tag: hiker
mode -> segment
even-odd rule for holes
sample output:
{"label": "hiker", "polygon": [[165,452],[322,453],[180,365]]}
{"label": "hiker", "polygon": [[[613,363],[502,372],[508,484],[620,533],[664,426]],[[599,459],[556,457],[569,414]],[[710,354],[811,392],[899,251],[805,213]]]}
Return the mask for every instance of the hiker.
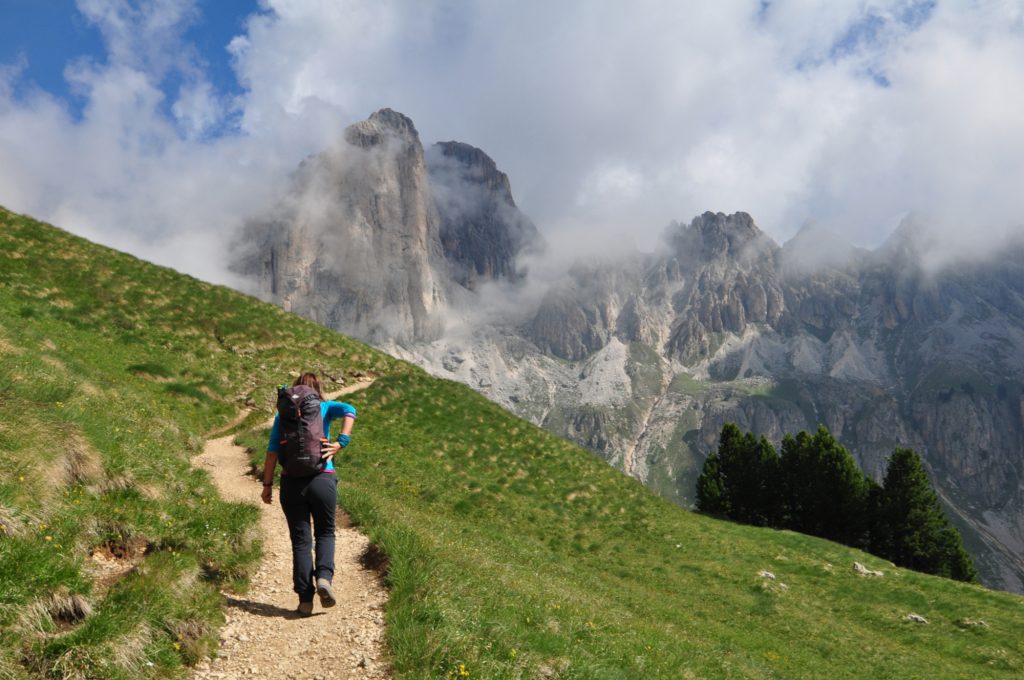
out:
{"label": "hiker", "polygon": [[[271,504],[275,466],[281,460],[280,502],[288,524],[293,554],[293,587],[299,597],[298,614],[303,617],[312,616],[314,594],[318,594],[323,608],[336,605],[331,583],[334,571],[335,533],[335,517],[337,501],[337,484],[333,458],[339,450],[348,446],[356,415],[356,409],[348,403],[322,400],[320,384],[314,373],[302,373],[290,389],[282,386],[279,392],[279,411],[273,422],[264,463],[262,501]],[[296,474],[295,462],[289,459],[292,449],[287,448],[286,441],[290,436],[295,439],[295,419],[288,418],[282,423],[282,394],[287,408],[287,398],[298,400],[298,394],[314,401],[312,419],[315,423],[315,404],[318,400],[323,433],[317,432],[314,444],[322,459],[312,471]],[[341,431],[335,441],[331,441],[332,422],[341,419]],[[312,536],[310,529],[311,516],[313,525]],[[310,555],[315,551],[315,563]]]}

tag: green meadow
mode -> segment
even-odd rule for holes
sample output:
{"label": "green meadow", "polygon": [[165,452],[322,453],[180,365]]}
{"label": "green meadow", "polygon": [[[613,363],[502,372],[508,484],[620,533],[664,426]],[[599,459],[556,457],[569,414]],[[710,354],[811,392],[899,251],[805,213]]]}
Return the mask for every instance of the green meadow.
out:
{"label": "green meadow", "polygon": [[[103,248],[31,219],[0,211],[0,454],[6,464],[0,471],[0,678],[181,677],[196,660],[215,651],[225,591],[243,591],[260,552],[253,507],[219,501],[206,474],[188,465],[209,433],[230,424],[247,402],[256,406],[233,431],[260,465],[275,385],[308,368],[322,373],[328,390],[367,374],[376,378],[370,387],[346,397],[360,412],[352,444],[338,460],[340,502],[386,557],[380,571],[391,592],[386,612],[388,650],[397,678],[1016,678],[1024,676],[1024,598],[899,569],[861,552],[812,537],[721,522],[679,509],[584,451],[502,410],[463,386],[437,379],[359,343],[238,293]],[[881,578],[854,574],[854,560],[885,573]]]}

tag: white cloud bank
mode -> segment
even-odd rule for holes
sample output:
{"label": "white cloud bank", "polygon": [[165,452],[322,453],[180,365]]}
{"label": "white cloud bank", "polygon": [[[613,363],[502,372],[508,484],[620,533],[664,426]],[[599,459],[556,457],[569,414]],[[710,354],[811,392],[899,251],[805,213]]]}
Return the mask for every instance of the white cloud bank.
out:
{"label": "white cloud bank", "polygon": [[[239,98],[216,92],[205,76],[202,56],[184,41],[185,29],[202,15],[196,0],[158,0],[141,9],[127,0],[79,0],[79,10],[100,29],[108,49],[106,61],[70,61],[65,74],[87,102],[80,121],[69,116],[66,104],[40,91],[14,96],[23,72],[17,63],[0,67],[0,203],[211,280],[227,281],[222,263],[229,236],[246,212],[260,208],[303,156],[324,147],[347,125],[386,105],[413,117],[426,143],[454,138],[484,148],[511,177],[517,201],[556,246],[585,234],[588,244],[624,239],[648,248],[666,223],[703,212],[744,210],[780,242],[809,220],[840,232],[859,245],[876,246],[907,213],[938,230],[942,253],[972,250],[1024,225],[1024,163],[1024,3],[891,0],[700,2],[484,1],[266,0],[227,49],[243,89]],[[159,87],[171,72],[182,84],[167,95]]]}

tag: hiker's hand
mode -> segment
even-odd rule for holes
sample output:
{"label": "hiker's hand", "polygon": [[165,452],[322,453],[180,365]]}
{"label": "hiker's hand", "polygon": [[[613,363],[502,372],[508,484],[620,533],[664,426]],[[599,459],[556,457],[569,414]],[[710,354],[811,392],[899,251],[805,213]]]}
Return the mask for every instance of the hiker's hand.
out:
{"label": "hiker's hand", "polygon": [[264,486],[262,490],[261,499],[266,504],[271,504],[272,500],[273,490],[273,486]]}
{"label": "hiker's hand", "polygon": [[336,442],[324,442],[321,449],[322,453],[322,458],[326,460],[331,460],[338,451],[342,448],[340,444]]}

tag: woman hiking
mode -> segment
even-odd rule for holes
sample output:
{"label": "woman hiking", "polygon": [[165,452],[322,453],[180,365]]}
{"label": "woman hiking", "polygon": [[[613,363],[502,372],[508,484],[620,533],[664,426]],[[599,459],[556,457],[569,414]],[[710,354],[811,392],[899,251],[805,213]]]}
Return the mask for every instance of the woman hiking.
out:
{"label": "woman hiking", "polygon": [[[338,451],[348,445],[356,414],[355,408],[348,403],[322,400],[320,383],[314,373],[302,373],[290,389],[282,387],[279,393],[279,412],[275,417],[269,439],[263,470],[262,501],[271,504],[275,467],[281,458],[280,502],[288,524],[293,554],[293,587],[299,598],[297,613],[304,618],[312,615],[314,594],[318,594],[322,607],[327,608],[337,604],[331,586],[334,570],[335,536],[335,517],[337,502],[337,484],[333,458]],[[314,433],[321,459],[309,474],[302,474],[288,473],[287,455],[294,455],[295,450],[287,447],[289,437],[295,440],[294,424],[281,422],[281,395],[294,400],[311,398],[314,393],[319,405],[323,433]],[[335,441],[331,441],[332,422],[341,419],[341,430]]]}

